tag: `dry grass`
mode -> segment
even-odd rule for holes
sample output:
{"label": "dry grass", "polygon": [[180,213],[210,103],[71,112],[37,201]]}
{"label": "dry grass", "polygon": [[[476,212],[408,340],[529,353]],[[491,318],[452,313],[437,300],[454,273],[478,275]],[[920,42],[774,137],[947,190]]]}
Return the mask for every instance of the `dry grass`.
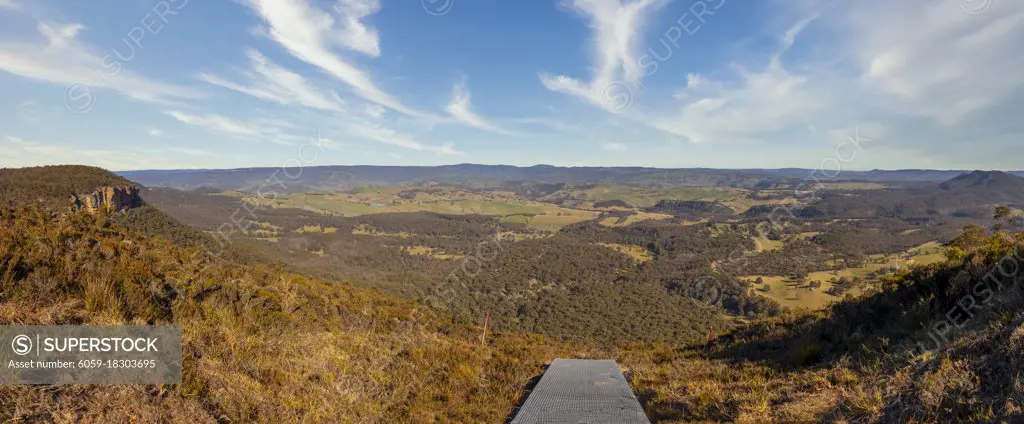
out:
{"label": "dry grass", "polygon": [[597,217],[597,212],[565,208],[549,203],[539,202],[524,198],[510,192],[492,191],[480,192],[441,186],[414,186],[410,187],[368,187],[345,193],[298,193],[279,196],[273,199],[266,199],[250,194],[241,196],[244,201],[261,206],[298,208],[316,211],[323,214],[352,217],[373,214],[400,212],[433,212],[445,214],[475,214],[497,216],[534,216],[539,219],[532,227],[555,231],[562,226]]}
{"label": "dry grass", "polygon": [[799,311],[745,325],[717,339],[714,346],[673,349],[655,345],[640,345],[619,352],[619,360],[632,370],[634,387],[653,421],[672,423],[740,422],[816,423],[821,422],[862,423],[1017,422],[1024,414],[1024,378],[1020,377],[1024,356],[1024,294],[1019,285],[1000,293],[971,317],[935,351],[920,352],[917,342],[931,343],[927,331],[934,322],[947,319],[948,304],[955,304],[1002,259],[1012,252],[1013,245],[1023,249],[1024,235],[999,234],[977,241],[958,255],[960,259],[884,278],[881,291],[866,298],[844,301],[825,311]]}
{"label": "dry grass", "polygon": [[593,219],[599,215],[597,213],[585,211],[576,211],[572,214],[556,215],[547,214],[534,216],[530,219],[528,227],[547,231],[557,231],[567,225]]}
{"label": "dry grass", "polygon": [[[860,267],[842,269],[831,271],[819,271],[808,273],[805,281],[819,281],[823,284],[817,289],[806,288],[806,283],[791,283],[788,277],[756,275],[738,277],[750,280],[762,279],[764,285],[756,285],[755,288],[762,289],[767,285],[768,290],[758,290],[759,294],[774,299],[784,307],[818,309],[825,308],[831,303],[842,299],[826,293],[832,286],[830,280],[845,277],[849,279],[856,277],[865,278],[878,271],[890,268],[906,268],[936,264],[946,260],[943,247],[938,242],[930,242],[911,249],[900,255],[869,255],[868,260],[873,262]],[[856,287],[847,292],[851,295],[856,296],[864,293],[865,287]]]}
{"label": "dry grass", "polygon": [[753,237],[755,244],[755,252],[761,252],[779,250],[784,247],[784,241],[780,240],[772,240],[763,235],[759,235],[758,237]]}
{"label": "dry grass", "polygon": [[518,241],[539,239],[550,238],[554,236],[555,234],[551,232],[536,232],[528,233],[509,231],[499,232],[496,237],[500,240],[513,242]]}
{"label": "dry grass", "polygon": [[402,250],[411,255],[427,256],[443,260],[455,260],[464,258],[466,255],[454,254],[448,254],[434,248],[427,246],[417,245],[415,246],[403,246]]}
{"label": "dry grass", "polygon": [[856,380],[848,369],[808,370],[785,374],[775,371],[772,367],[752,361],[708,359],[705,353],[698,349],[682,349],[669,360],[650,353],[663,347],[638,346],[621,352],[619,360],[633,372],[632,382],[652,421],[663,423],[740,422],[749,423],[780,422],[815,422],[830,413],[840,403],[835,391],[844,387],[852,387]]}
{"label": "dry grass", "polygon": [[61,218],[30,212],[2,212],[0,218],[4,231],[0,231],[0,324],[157,324],[173,322],[183,325],[183,383],[179,385],[81,386],[0,386],[0,422],[344,422],[361,423],[426,422],[500,422],[512,409],[529,380],[540,373],[546,359],[577,354],[572,348],[534,335],[494,334],[485,346],[478,342],[476,330],[432,315],[407,302],[345,284],[280,273],[264,266],[214,261],[197,251],[177,248],[167,242],[109,227],[101,218],[79,215]]}
{"label": "dry grass", "polygon": [[[15,212],[0,210],[0,324],[182,324],[184,336],[182,385],[75,386],[0,386],[0,420],[11,422],[195,422],[500,423],[513,408],[528,382],[554,357],[602,357],[601,348],[579,348],[529,334],[495,334],[482,346],[474,329],[418,309],[414,304],[346,284],[287,274],[265,266],[215,261],[196,250],[180,249],[163,240],[112,228],[102,217],[74,214],[61,218],[31,210]],[[928,326],[1024,238],[1004,234],[957,244],[950,261],[885,278],[878,294],[838,303],[827,311],[797,312],[746,324],[716,339],[713,346],[680,348],[655,344],[633,345],[611,353],[628,370],[633,387],[652,421],[666,423],[735,422],[742,423],[785,422],[1010,422],[1024,415],[1024,384],[1020,372],[1024,359],[1024,298],[1018,286],[1004,292],[980,310],[941,349],[922,355],[913,348]]]}
{"label": "dry grass", "polygon": [[611,249],[629,256],[638,262],[647,262],[653,260],[653,255],[646,249],[640,246],[608,243],[597,243],[601,246]]}
{"label": "dry grass", "polygon": [[339,229],[335,227],[324,227],[320,225],[304,225],[304,226],[293,231],[300,234],[305,233],[311,233],[332,234],[336,233]]}
{"label": "dry grass", "polygon": [[407,232],[402,232],[392,233],[381,231],[367,224],[361,224],[354,227],[352,230],[352,235],[368,235],[380,237],[410,238],[411,234]]}
{"label": "dry grass", "polygon": [[621,220],[617,217],[610,217],[602,219],[598,222],[602,225],[610,227],[619,227],[628,226],[640,222],[654,220],[666,220],[674,217],[668,214],[645,212],[638,211],[635,213],[628,216],[623,220]]}

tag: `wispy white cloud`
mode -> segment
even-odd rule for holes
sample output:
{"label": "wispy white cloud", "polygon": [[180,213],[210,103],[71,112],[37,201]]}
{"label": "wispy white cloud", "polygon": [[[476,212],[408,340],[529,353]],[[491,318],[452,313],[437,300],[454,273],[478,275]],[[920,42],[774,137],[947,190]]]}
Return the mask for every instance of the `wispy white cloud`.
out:
{"label": "wispy white cloud", "polygon": [[47,105],[42,104],[36,101],[26,101],[19,104],[16,109],[16,116],[23,123],[31,125],[45,125],[52,122],[60,116],[62,108],[53,104]]}
{"label": "wispy white cloud", "polygon": [[[989,2],[990,8],[981,14],[966,13],[958,0],[909,0],[898,4],[881,0],[851,2],[809,0],[797,2],[776,2],[792,15],[804,16],[777,36],[778,47],[761,59],[768,64],[761,69],[748,65],[758,58],[742,57],[747,66],[733,65],[734,73],[689,74],[685,87],[674,96],[682,104],[677,113],[641,117],[637,120],[694,142],[725,142],[744,140],[772,143],[823,143],[840,128],[858,125],[869,138],[885,141],[871,143],[875,163],[892,166],[892,161],[877,154],[881,152],[911,152],[933,164],[962,164],[970,149],[958,152],[958,143],[974,139],[979,147],[1007,139],[1011,134],[1024,135],[1024,127],[1012,124],[1009,111],[1022,102],[1024,51],[1016,47],[1024,44],[1024,2]],[[795,56],[790,54],[802,40],[808,42]],[[827,40],[828,49],[814,48],[818,40]]]}
{"label": "wispy white cloud", "polygon": [[103,67],[103,54],[96,49],[79,41],[78,34],[87,29],[81,24],[59,24],[39,21],[36,28],[43,39],[34,41],[22,41],[29,37],[22,38],[18,41],[0,40],[0,70],[23,77],[63,85],[77,84],[90,86],[94,90],[109,89],[136,100],[149,102],[168,103],[184,99],[194,99],[202,97],[201,93],[190,88],[160,82],[143,76],[124,68],[119,69],[116,73]]}
{"label": "wispy white cloud", "polygon": [[562,4],[567,8],[587,19],[590,28],[593,33],[594,51],[594,73],[589,81],[585,82],[568,76],[552,76],[548,74],[541,74],[541,80],[544,86],[551,90],[580,97],[597,105],[601,105],[603,93],[613,82],[628,84],[634,84],[644,77],[637,55],[637,50],[645,32],[645,24],[647,16],[668,2],[664,0],[565,0]]}
{"label": "wispy white cloud", "polygon": [[198,166],[193,157],[186,160],[176,159],[165,154],[157,154],[157,150],[115,149],[101,149],[29,140],[12,136],[0,137],[0,167],[17,167],[70,164],[83,164],[96,166],[111,170],[120,170],[192,168]]}
{"label": "wispy white cloud", "polygon": [[380,0],[338,0],[334,7],[342,22],[336,36],[340,44],[352,50],[358,51],[373,57],[380,56],[379,38],[376,29],[369,27],[362,22],[362,19],[380,12]]}
{"label": "wispy white cloud", "polygon": [[[551,72],[538,77],[544,88],[605,107],[605,88],[614,83],[649,85],[622,118],[594,123],[594,111],[571,103],[554,107],[544,100],[518,99],[498,106],[487,102],[483,79],[447,81],[429,88],[421,72],[393,77],[414,79],[407,85],[417,93],[397,91],[367,63],[387,57],[387,70],[418,58],[391,51],[374,23],[381,9],[380,0],[236,0],[252,11],[257,36],[272,41],[256,50],[238,46],[239,68],[193,69],[192,59],[210,54],[197,45],[179,51],[162,45],[160,54],[189,52],[162,74],[145,72],[148,61],[125,66],[116,76],[102,66],[108,51],[86,42],[123,33],[95,34],[104,21],[28,22],[27,32],[8,27],[0,37],[0,77],[24,78],[63,86],[85,83],[106,95],[155,103],[163,121],[144,122],[134,135],[152,144],[174,139],[186,126],[215,134],[210,140],[262,140],[295,146],[321,125],[335,139],[363,147],[376,159],[406,148],[408,158],[464,154],[447,139],[477,133],[458,127],[441,139],[432,132],[438,124],[454,124],[499,134],[522,135],[525,143],[590,146],[593,154],[617,160],[670,164],[672,160],[650,154],[652,145],[616,142],[623,140],[685,139],[672,147],[696,157],[712,155],[716,148],[751,148],[747,155],[782,165],[817,143],[822,146],[854,126],[877,128],[871,152],[915,152],[929,164],[978,164],[1012,161],[1012,157],[986,157],[1018,145],[1024,129],[1016,118],[1024,99],[1024,2],[1009,0],[968,2],[990,5],[984,13],[965,13],[960,0],[915,0],[897,1],[773,0],[772,6],[757,9],[765,28],[732,28],[729,19],[751,11],[726,9],[730,15],[708,22],[711,31],[680,45],[674,60],[662,62],[662,74],[652,79],[642,67],[649,18],[669,3],[676,12],[688,6],[669,0],[559,0],[563,8],[580,16],[589,29],[593,55],[577,68],[533,68]],[[8,125],[37,129],[67,114],[62,104],[31,94],[12,100]],[[2,18],[47,16],[46,9],[29,0],[0,0]],[[38,155],[58,144],[0,139],[0,144]],[[223,88],[264,102],[201,102],[208,90],[233,95]],[[217,149],[203,143],[202,149],[161,147],[156,154],[210,156]],[[457,145],[481,160],[504,160],[467,143]],[[181,84],[157,75],[199,76]],[[857,166],[900,163],[896,156]],[[515,117],[515,110],[532,110],[533,117]],[[96,130],[111,131],[106,122],[96,122]],[[111,114],[88,115],[89,124]],[[66,131],[80,131],[70,119]],[[341,142],[326,140],[329,147],[340,148]],[[514,92],[523,88],[508,80]]]}
{"label": "wispy white cloud", "polygon": [[615,152],[623,152],[629,150],[625,144],[612,142],[602,144],[602,148],[605,150]]}
{"label": "wispy white cloud", "polygon": [[518,125],[530,128],[529,133],[536,133],[538,130],[542,132],[550,132],[573,133],[582,131],[584,126],[577,122],[569,122],[559,119],[551,117],[521,117],[519,118],[510,118],[508,121]]}
{"label": "wispy white cloud", "polygon": [[439,146],[424,144],[411,135],[399,132],[393,129],[381,125],[375,124],[355,123],[346,127],[347,131],[353,136],[373,141],[408,149],[420,151],[427,151],[441,154],[454,155],[465,155],[465,153],[454,149],[454,144],[448,143]]}
{"label": "wispy white cloud", "polygon": [[798,35],[802,32],[814,21],[819,17],[816,13],[798,22],[785,31],[781,38],[781,42],[782,46],[780,55],[791,48],[795,42]]}
{"label": "wispy white cloud", "polygon": [[663,117],[652,118],[649,122],[655,127],[674,134],[684,136],[693,142],[705,142],[719,140],[762,138],[795,125],[807,125],[812,115],[816,115],[829,100],[812,87],[805,76],[794,74],[784,69],[779,61],[773,59],[765,70],[759,71],[740,70],[740,82],[732,86],[726,82],[692,75],[685,89],[675,96],[685,101],[680,113]]}
{"label": "wispy white cloud", "polygon": [[332,47],[338,46],[373,56],[379,55],[377,33],[360,23],[362,19],[379,10],[379,5],[374,1],[345,0],[335,10],[341,17],[341,24],[331,14],[313,5],[307,0],[280,1],[276,0],[244,0],[258,14],[267,26],[264,31],[266,36],[280,44],[294,57],[319,68],[335,78],[347,84],[359,95],[366,99],[409,116],[429,118],[433,116],[407,106],[375,84],[370,75],[333,51]]}
{"label": "wispy white cloud", "polygon": [[210,150],[182,147],[169,147],[165,149],[170,152],[179,153],[191,156],[223,156]]}
{"label": "wispy white cloud", "polygon": [[278,120],[269,120],[265,119],[259,120],[241,121],[217,114],[209,114],[197,115],[175,110],[168,110],[166,114],[183,123],[220,133],[255,140],[266,141],[277,144],[290,145],[303,141],[304,137],[293,134],[294,126],[290,123]]}
{"label": "wispy white cloud", "polygon": [[256,50],[250,49],[245,52],[249,60],[250,69],[244,73],[248,81],[244,83],[237,83],[216,75],[202,72],[199,77],[203,81],[252,96],[261,99],[285,105],[298,105],[315,109],[334,111],[342,111],[342,105],[335,95],[333,100],[323,95],[323,91],[312,86],[300,75],[275,64]]}
{"label": "wispy white cloud", "polygon": [[449,114],[457,121],[472,127],[496,133],[510,135],[512,132],[492,123],[472,110],[471,99],[471,95],[466,85],[466,77],[462,76],[455,84],[452,93],[452,97],[446,109]]}
{"label": "wispy white cloud", "polygon": [[202,115],[193,115],[178,111],[167,111],[167,114],[180,121],[187,124],[203,127],[217,131],[230,134],[256,136],[260,134],[259,128],[256,125],[244,123],[219,115],[214,114]]}
{"label": "wispy white cloud", "polygon": [[798,125],[803,126],[813,125],[810,117],[826,107],[829,98],[814,87],[807,76],[794,73],[786,69],[782,62],[782,55],[792,47],[798,36],[818,16],[812,16],[798,22],[787,29],[779,38],[779,46],[770,56],[769,62],[764,70],[754,71],[735,65],[739,79],[737,83],[692,73],[687,76],[686,87],[673,96],[684,103],[679,114],[644,119],[654,127],[676,135],[687,137],[692,142],[698,143],[718,140],[722,141],[763,138]]}
{"label": "wispy white cloud", "polygon": [[344,151],[349,145],[345,143],[340,142],[336,140],[322,137],[323,136],[319,136],[311,140],[314,146],[327,150],[340,151]]}
{"label": "wispy white cloud", "polygon": [[[988,6],[984,13],[970,14],[962,10],[965,2],[956,0],[927,1],[923,0],[893,2],[869,0],[850,3],[849,10],[843,10],[843,27],[868,85],[880,88],[893,97],[906,111],[930,118],[944,125],[953,125],[969,115],[992,107],[1024,86],[1024,49],[1019,48],[1024,44],[1024,1],[979,1],[974,3]],[[879,7],[884,7],[885,13],[878,13]]]}
{"label": "wispy white cloud", "polygon": [[370,117],[378,120],[384,117],[386,110],[385,108],[377,104],[365,105],[364,110],[365,114]]}

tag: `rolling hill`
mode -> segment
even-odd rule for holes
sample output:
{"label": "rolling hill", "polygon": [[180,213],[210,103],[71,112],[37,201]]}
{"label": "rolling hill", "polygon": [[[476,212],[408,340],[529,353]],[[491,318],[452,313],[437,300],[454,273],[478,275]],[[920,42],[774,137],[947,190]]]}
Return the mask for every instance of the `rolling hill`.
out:
{"label": "rolling hill", "polygon": [[[608,183],[655,187],[701,186],[714,187],[754,187],[767,181],[794,186],[813,176],[817,180],[881,181],[888,182],[943,181],[968,172],[953,170],[846,171],[834,178],[829,178],[819,171],[795,168],[774,170],[756,169],[731,170],[709,169],[670,169],[631,167],[560,167],[545,165],[526,167],[491,165],[462,164],[432,167],[400,166],[318,166],[304,167],[298,177],[288,181],[288,192],[320,191],[325,192],[345,191],[363,185],[412,185],[429,182],[477,188],[494,187],[506,187],[527,182],[538,184],[581,183]],[[207,187],[223,190],[253,191],[273,176],[282,173],[278,168],[246,168],[227,170],[175,170],[123,171],[118,174],[146,186],[188,189]],[[1024,171],[1014,171],[1018,175],[1024,175]]]}
{"label": "rolling hill", "polygon": [[[171,386],[134,385],[112,386],[0,386],[0,420],[36,422],[289,422],[293,421],[336,422],[496,422],[510,412],[524,384],[540,370],[546,357],[569,353],[569,348],[533,335],[498,334],[481,346],[475,329],[452,322],[429,309],[344,282],[326,281],[283,272],[270,266],[212,257],[201,248],[177,245],[161,237],[121,227],[111,219],[128,211],[113,213],[74,211],[59,213],[41,209],[35,201],[0,209],[0,325],[21,324],[181,324],[184,329],[183,384]],[[99,184],[124,183],[95,168],[72,168]],[[60,188],[43,203],[59,203],[66,188]],[[7,181],[20,180],[17,169],[3,174]]]}
{"label": "rolling hill", "polygon": [[[648,416],[656,423],[697,422],[1014,422],[1024,416],[1024,284],[1024,233],[992,232],[974,225],[947,243],[942,261],[885,275],[863,297],[849,297],[818,311],[794,310],[772,317],[753,317],[724,332],[717,326],[712,343],[673,343],[663,340],[618,344],[594,343],[538,335],[527,329],[500,327],[482,344],[478,327],[454,318],[446,309],[427,308],[417,301],[388,295],[355,282],[306,275],[279,264],[210,255],[200,239],[166,237],[186,227],[169,217],[154,227],[140,210],[160,212],[147,203],[124,209],[73,210],[67,192],[127,183],[96,168],[67,168],[88,183],[35,190],[16,169],[0,173],[8,193],[34,193],[4,200],[0,217],[0,324],[181,324],[184,328],[184,383],[162,386],[0,385],[0,419],[15,422],[497,422],[508,416],[552,357],[613,358],[623,365]],[[668,223],[613,228],[588,222],[568,226],[553,247],[569,261],[537,261],[532,254],[544,239],[525,239],[504,265],[469,280],[492,305],[519,317],[553,317],[520,312],[497,296],[517,287],[504,284],[502,268],[538,266],[556,281],[636,265],[601,244],[632,245],[653,236],[652,254],[694,261],[688,252],[707,251],[713,257],[727,255],[732,246],[751,247],[739,225],[694,227]],[[609,314],[634,303],[655,312],[635,320],[636,326],[603,329],[595,315],[569,329],[587,337],[623,338],[667,322],[677,328],[708,325],[707,321],[682,322],[671,318],[672,309],[690,309],[707,316],[712,310],[681,299],[677,303],[651,302],[652,292],[622,289],[632,283],[616,277],[601,307]],[[389,235],[427,226],[444,233],[476,227],[485,231],[489,217],[466,217],[441,225],[452,217],[395,215],[350,218],[305,216],[333,226],[370,225]],[[935,190],[969,190],[1016,183],[1000,175],[976,175]],[[645,273],[660,274],[684,288],[685,279],[655,259]],[[288,211],[272,210],[304,232],[313,226]],[[586,285],[564,284],[565,296],[589,290]],[[744,293],[721,293],[727,302],[747,301]],[[383,243],[387,235],[349,234]],[[211,193],[183,193],[180,201]],[[578,302],[568,302],[550,310],[561,311]],[[321,224],[315,237],[329,237]],[[600,265],[585,262],[592,257],[603,258]],[[873,222],[893,226],[898,219]],[[824,229],[834,221],[814,221]],[[532,328],[546,331],[543,319]],[[206,217],[215,225],[218,212]],[[230,202],[218,210],[231,212]]]}

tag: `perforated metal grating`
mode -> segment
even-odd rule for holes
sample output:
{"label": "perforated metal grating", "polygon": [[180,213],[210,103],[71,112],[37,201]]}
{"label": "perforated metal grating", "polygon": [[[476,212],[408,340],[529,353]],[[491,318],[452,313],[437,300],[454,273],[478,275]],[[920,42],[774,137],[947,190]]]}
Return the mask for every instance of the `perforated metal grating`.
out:
{"label": "perforated metal grating", "polygon": [[513,424],[650,424],[631,388],[614,360],[585,360],[555,359],[514,418]]}

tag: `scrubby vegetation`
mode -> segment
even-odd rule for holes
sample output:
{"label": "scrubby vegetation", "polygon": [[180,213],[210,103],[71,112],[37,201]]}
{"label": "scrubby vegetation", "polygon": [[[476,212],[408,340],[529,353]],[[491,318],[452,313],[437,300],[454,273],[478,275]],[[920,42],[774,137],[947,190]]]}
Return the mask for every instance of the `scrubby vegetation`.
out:
{"label": "scrubby vegetation", "polygon": [[733,210],[727,206],[718,202],[698,201],[668,200],[661,200],[655,205],[646,209],[649,212],[670,214],[678,218],[688,218],[712,216],[727,216],[732,214]]}
{"label": "scrubby vegetation", "polygon": [[[437,214],[431,212],[377,213],[348,218],[289,208],[259,208],[217,193],[153,189],[144,191],[144,197],[177,218],[208,231],[217,232],[227,225],[236,246],[259,241],[252,247],[298,271],[333,279],[342,278],[413,300],[424,297],[435,285],[455,277],[464,294],[451,304],[452,312],[468,320],[492,312],[497,327],[583,341],[657,340],[671,342],[699,340],[710,326],[730,324],[697,318],[708,303],[731,316],[749,319],[776,315],[783,309],[776,300],[785,293],[764,294],[742,280],[744,276],[786,276],[796,273],[839,272],[871,265],[878,255],[901,256],[909,249],[932,241],[948,241],[964,224],[982,221],[951,217],[915,219],[881,218],[832,218],[769,220],[765,218],[715,217],[712,211],[700,223],[681,225],[665,218],[610,226],[600,219],[567,225],[555,233],[525,227],[534,217]],[[827,287],[807,305],[815,308],[840,298],[853,287]],[[504,234],[501,253],[484,261],[479,259],[478,245],[491,242],[496,234]],[[694,201],[661,201],[663,205],[698,205],[720,211],[729,209],[717,203]],[[462,196],[464,191],[429,188],[402,191],[411,195],[447,193]],[[619,254],[598,247],[602,244],[635,246],[643,251]],[[609,188],[590,185],[564,186],[565,193]],[[610,308],[606,298],[643,297],[643,302],[623,301]],[[636,324],[655,310],[666,319],[651,317],[653,324]],[[337,229],[332,233],[303,231],[308,227]],[[427,249],[444,255],[417,255]],[[651,258],[637,263],[632,259],[638,255]],[[622,211],[625,218],[638,212]],[[369,192],[387,192],[376,187]]]}
{"label": "scrubby vegetation", "polygon": [[[608,226],[594,220],[566,225],[556,232],[536,230],[508,217],[414,212],[343,217],[290,208],[258,208],[214,191],[143,190],[148,205],[112,214],[67,211],[69,193],[127,182],[96,168],[71,167],[66,185],[32,182],[25,175],[60,172],[55,168],[0,172],[0,244],[0,324],[181,324],[184,329],[184,382],[176,386],[0,386],[0,420],[18,422],[498,422],[507,417],[546,362],[556,357],[614,357],[623,365],[650,418],[656,422],[1014,422],[1024,417],[1024,295],[1021,284],[1024,240],[1012,206],[964,217],[955,198],[930,204],[935,188],[923,189],[898,213],[875,212],[837,217],[847,196],[885,203],[895,188],[823,193],[809,217],[779,223],[754,213],[685,224],[663,219]],[[821,310],[782,310],[768,279],[793,279],[834,302]],[[1015,176],[969,174],[937,189],[950,195],[1016,184]],[[600,188],[592,185],[521,183],[519,190],[545,196]],[[938,246],[943,242],[941,261],[909,269],[901,265],[918,246]],[[491,315],[491,336],[481,344],[478,323],[483,315]],[[938,205],[937,213],[918,216],[919,204]],[[772,249],[757,248],[764,239],[779,243]],[[848,274],[861,265],[870,275]],[[424,192],[408,189],[402,196],[421,196]]]}
{"label": "scrubby vegetation", "polygon": [[73,194],[90,193],[102,187],[132,184],[127,180],[107,171],[93,167],[67,165],[69,166],[49,166],[15,169],[0,169],[0,207],[11,207],[22,205],[35,204],[45,209],[60,211],[67,211],[72,205],[70,199]]}
{"label": "scrubby vegetation", "polygon": [[612,200],[598,201],[593,203],[593,208],[631,208],[632,206],[625,202],[617,199]]}
{"label": "scrubby vegetation", "polygon": [[[790,313],[750,324],[718,338],[712,348],[675,347],[667,344],[635,345],[614,353],[594,347],[574,347],[517,332],[500,331],[483,347],[474,329],[417,308],[414,304],[351,286],[206,257],[199,248],[182,249],[162,239],[117,227],[106,217],[78,213],[61,216],[34,208],[0,211],[0,324],[46,324],[181,323],[185,329],[185,380],[180,386],[4,386],[0,391],[4,419],[42,421],[231,421],[497,422],[513,408],[525,384],[541,372],[544,361],[557,356],[613,355],[630,369],[634,386],[651,416],[657,422],[733,421],[752,422],[780,421],[932,422],[940,418],[979,422],[1007,420],[1022,414],[1021,368],[1024,327],[1019,267],[1008,277],[985,278],[1003,258],[1021,258],[1022,235],[986,234],[984,229],[971,229],[950,243],[947,262],[889,276],[881,289],[868,297],[843,301],[824,311]],[[939,346],[928,332],[968,295],[977,298],[954,322],[964,329],[943,334]],[[982,282],[992,296],[977,287]]]}
{"label": "scrubby vegetation", "polygon": [[[183,220],[213,232],[226,223],[233,231],[238,229],[228,218],[244,221],[242,227],[257,228],[253,220],[280,228],[278,241],[259,245],[267,258],[283,258],[292,268],[328,278],[342,278],[413,300],[422,298],[446,281],[461,290],[448,307],[463,321],[472,321],[489,312],[497,329],[528,331],[577,342],[604,343],[642,340],[681,343],[700,339],[710,326],[725,327],[728,321],[685,288],[702,275],[700,270],[666,276],[672,287],[653,275],[693,264],[681,260],[670,266],[669,258],[702,253],[706,258],[725,253],[732,244],[750,242],[741,236],[720,236],[714,241],[707,229],[670,226],[650,232],[645,225],[614,229],[591,223],[556,233],[543,233],[493,217],[477,215],[450,215],[431,213],[386,213],[352,217],[325,216],[297,209],[267,208],[250,213],[237,199],[200,192],[149,190],[143,196]],[[715,307],[727,305],[738,314],[762,314],[772,310],[764,298],[737,303],[730,300],[747,292],[736,285]],[[638,265],[631,255],[602,247],[599,243],[632,245],[661,256],[659,271],[647,271],[651,264]],[[463,259],[453,260],[411,253],[411,249],[433,249]],[[339,229],[331,234],[301,231],[308,226]]]}
{"label": "scrubby vegetation", "polygon": [[200,248],[182,249],[163,239],[119,228],[106,217],[78,213],[61,216],[33,208],[0,210],[0,324],[145,324],[178,323],[184,327],[184,382],[176,386],[0,386],[0,419],[16,421],[103,422],[146,421],[213,422],[217,421],[450,422],[498,422],[512,409],[523,385],[541,370],[544,361],[554,356],[575,354],[567,348],[531,335],[499,334],[480,346],[475,329],[455,324],[403,301],[343,283],[333,283],[277,271],[262,265],[243,265],[207,257]]}
{"label": "scrubby vegetation", "polygon": [[712,347],[676,349],[655,345],[638,346],[621,353],[620,361],[632,369],[635,386],[653,420],[661,422],[869,422],[874,423],[983,422],[1015,422],[1024,417],[1024,343],[1024,272],[1024,234],[997,233],[985,236],[984,230],[970,229],[950,244],[947,261],[889,277],[880,290],[864,298],[843,300],[825,311],[791,313],[749,324],[717,339]]}

